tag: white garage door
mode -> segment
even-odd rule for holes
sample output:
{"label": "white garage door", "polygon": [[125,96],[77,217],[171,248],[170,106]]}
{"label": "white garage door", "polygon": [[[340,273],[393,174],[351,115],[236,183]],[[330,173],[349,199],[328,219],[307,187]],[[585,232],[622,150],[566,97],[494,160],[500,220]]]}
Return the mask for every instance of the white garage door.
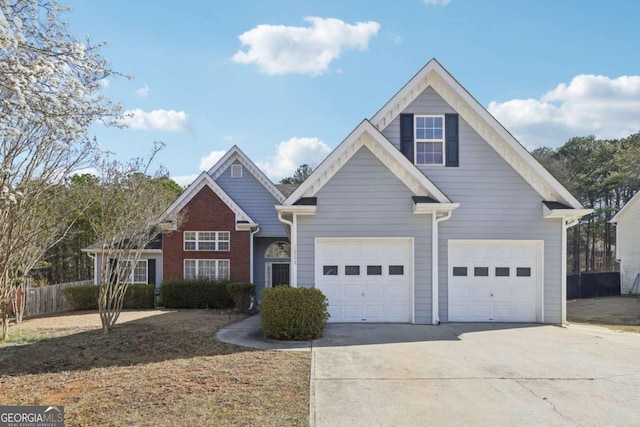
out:
{"label": "white garage door", "polygon": [[532,322],[541,321],[542,281],[542,241],[509,241],[449,241],[448,253],[449,321],[478,322],[492,321],[511,322]]}
{"label": "white garage door", "polygon": [[326,295],[329,303],[330,322],[411,322],[411,316],[413,265],[413,240],[408,238],[334,239],[317,238],[316,243],[316,287]]}

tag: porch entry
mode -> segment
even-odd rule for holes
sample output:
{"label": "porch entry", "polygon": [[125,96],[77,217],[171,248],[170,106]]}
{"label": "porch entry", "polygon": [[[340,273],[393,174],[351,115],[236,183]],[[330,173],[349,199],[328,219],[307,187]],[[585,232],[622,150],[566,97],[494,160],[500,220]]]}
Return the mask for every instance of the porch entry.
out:
{"label": "porch entry", "polygon": [[275,263],[266,263],[266,277],[267,281],[266,286],[269,287],[284,286],[282,285],[289,286],[290,278],[290,263],[286,262],[279,263],[273,262]]}

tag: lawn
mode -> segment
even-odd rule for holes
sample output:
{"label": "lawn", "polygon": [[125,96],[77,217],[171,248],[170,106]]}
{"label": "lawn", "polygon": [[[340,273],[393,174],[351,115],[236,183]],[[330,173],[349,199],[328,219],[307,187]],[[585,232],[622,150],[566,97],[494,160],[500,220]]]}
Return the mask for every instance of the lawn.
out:
{"label": "lawn", "polygon": [[65,405],[65,426],[111,425],[115,426],[180,425],[200,425],[233,426],[252,425],[291,426],[308,425],[310,352],[257,351],[218,342],[214,339],[215,331],[228,324],[240,320],[243,316],[205,310],[152,310],[123,312],[114,333],[103,336],[98,315],[94,312],[26,320],[20,325],[12,325],[10,343],[0,345],[0,405]]}
{"label": "lawn", "polygon": [[571,300],[567,302],[567,318],[568,322],[595,324],[601,326],[613,329],[640,333],[640,296],[616,296],[585,299]]}

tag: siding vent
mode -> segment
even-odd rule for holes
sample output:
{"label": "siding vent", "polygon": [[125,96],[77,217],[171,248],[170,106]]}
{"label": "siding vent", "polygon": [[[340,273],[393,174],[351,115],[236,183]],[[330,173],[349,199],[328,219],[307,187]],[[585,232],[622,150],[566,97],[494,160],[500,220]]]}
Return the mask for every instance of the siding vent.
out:
{"label": "siding vent", "polygon": [[243,169],[242,165],[238,164],[235,164],[231,166],[231,178],[242,178],[243,170]]}

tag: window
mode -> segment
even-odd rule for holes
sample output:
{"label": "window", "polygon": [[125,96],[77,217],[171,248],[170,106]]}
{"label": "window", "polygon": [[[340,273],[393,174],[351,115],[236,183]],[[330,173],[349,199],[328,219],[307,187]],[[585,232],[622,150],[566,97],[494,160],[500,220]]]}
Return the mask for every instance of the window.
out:
{"label": "window", "polygon": [[510,275],[510,268],[508,267],[496,267],[495,270],[495,276],[498,277],[509,277]]}
{"label": "window", "polygon": [[402,265],[390,265],[389,268],[389,275],[404,275],[404,266]]}
{"label": "window", "polygon": [[323,266],[323,275],[328,276],[334,276],[338,274],[338,266],[334,265],[330,265],[332,266]]}
{"label": "window", "polygon": [[231,167],[231,178],[242,178],[243,170],[243,168],[241,164],[233,164]]}
{"label": "window", "polygon": [[360,266],[356,266],[345,266],[345,275],[360,275]]}
{"label": "window", "polygon": [[467,276],[467,267],[455,267],[454,265],[453,270],[453,276]]}
{"label": "window", "polygon": [[421,116],[415,115],[415,163],[419,165],[442,165],[445,163],[444,154],[444,116]]}
{"label": "window", "polygon": [[516,272],[517,277],[530,277],[531,275],[531,268],[527,267],[517,267]]}
{"label": "window", "polygon": [[147,260],[139,260],[133,268],[133,261],[129,260],[118,260],[117,265],[119,270],[118,275],[118,281],[121,283],[140,284],[138,283],[147,284],[148,282],[148,264]]}
{"label": "window", "polygon": [[382,275],[382,266],[378,265],[371,265],[367,266],[367,275]]}
{"label": "window", "polygon": [[290,258],[290,253],[291,251],[289,243],[283,241],[279,241],[273,243],[269,245],[265,253],[265,258]]}
{"label": "window", "polygon": [[230,232],[224,231],[186,231],[183,233],[184,247],[184,251],[229,251],[230,247]]}
{"label": "window", "polygon": [[222,259],[184,259],[184,279],[189,280],[200,278],[200,279],[221,280],[228,280],[230,276],[230,261]]}
{"label": "window", "polygon": [[474,276],[479,277],[488,277],[489,275],[489,271],[488,267],[474,267]]}

